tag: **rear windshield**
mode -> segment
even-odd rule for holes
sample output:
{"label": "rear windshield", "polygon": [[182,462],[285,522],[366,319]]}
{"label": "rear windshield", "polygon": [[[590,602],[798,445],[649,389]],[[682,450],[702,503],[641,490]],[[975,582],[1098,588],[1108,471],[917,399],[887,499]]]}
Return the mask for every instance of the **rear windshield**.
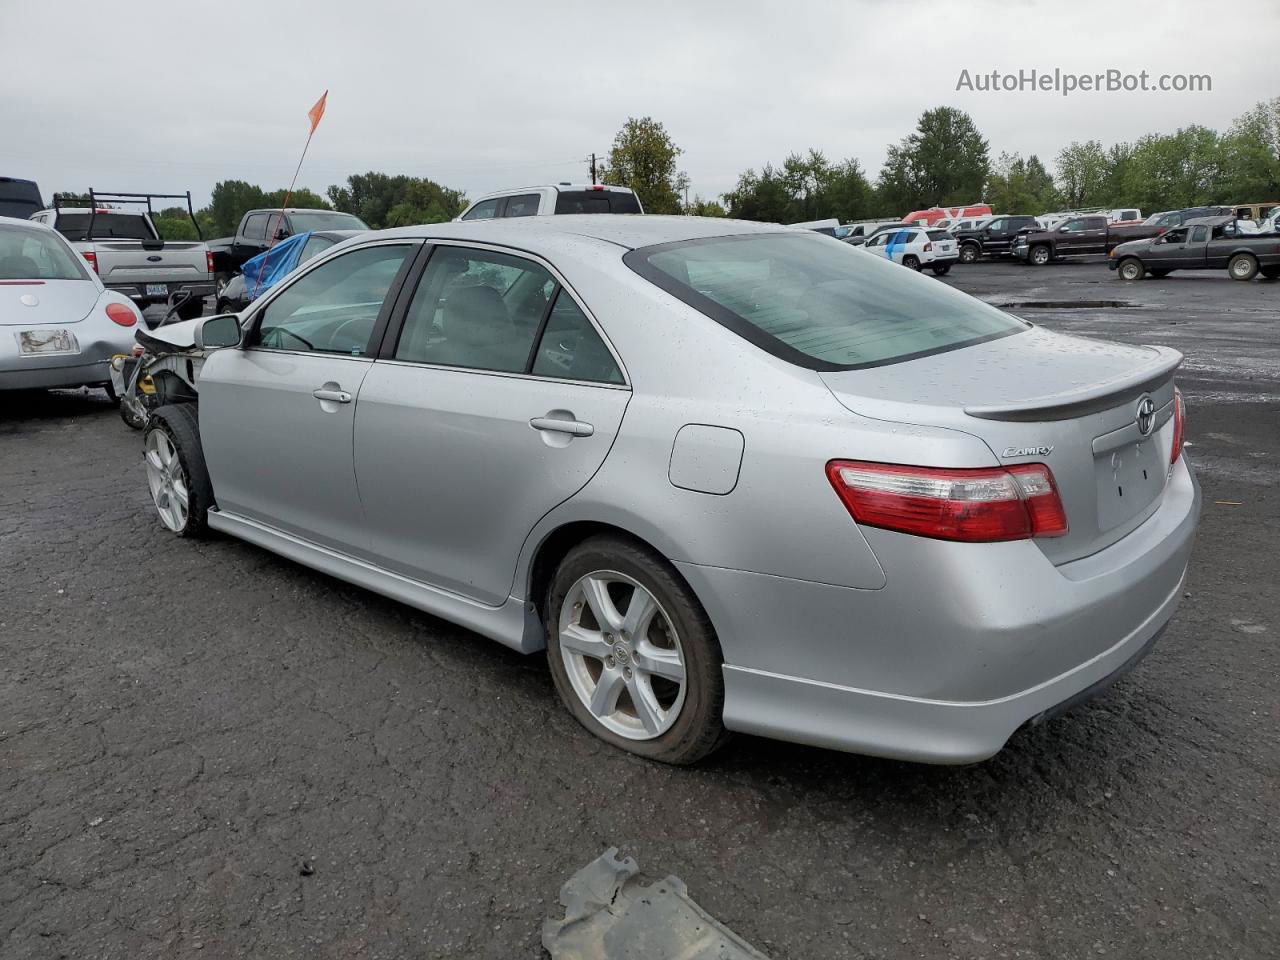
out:
{"label": "rear windshield", "polygon": [[56,218],[55,226],[58,231],[71,240],[101,239],[105,240],[116,239],[148,240],[156,238],[145,217],[139,214],[103,213],[92,216],[92,238],[86,236],[90,225],[91,215],[86,213],[59,213]]}
{"label": "rear windshield", "polygon": [[19,280],[87,280],[87,274],[80,264],[80,258],[55,236],[44,229],[33,229],[0,225],[0,281]]}
{"label": "rear windshield", "polygon": [[558,194],[555,210],[555,214],[593,214],[597,213],[636,214],[643,213],[635,193],[616,191],[583,191],[563,191]]}
{"label": "rear windshield", "polygon": [[40,210],[42,206],[39,190],[34,182],[14,178],[0,177],[0,216],[28,219],[32,214]]}
{"label": "rear windshield", "polygon": [[926,232],[931,240],[947,240],[951,239],[951,235],[946,229],[932,229]]}
{"label": "rear windshield", "polygon": [[356,216],[344,213],[325,211],[292,213],[288,215],[294,233],[335,230],[367,230],[368,226]]}
{"label": "rear windshield", "polygon": [[950,350],[1020,332],[1029,325],[963,293],[846,244],[815,235],[797,232],[785,234],[757,234],[675,242],[637,249],[624,255],[624,262],[642,276],[753,343],[786,360],[814,370],[840,370],[883,365]]}

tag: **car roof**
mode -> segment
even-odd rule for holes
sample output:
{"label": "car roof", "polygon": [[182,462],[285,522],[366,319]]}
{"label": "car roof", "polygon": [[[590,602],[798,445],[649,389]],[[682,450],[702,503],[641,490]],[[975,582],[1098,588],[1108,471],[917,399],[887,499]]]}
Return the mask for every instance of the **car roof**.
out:
{"label": "car roof", "polygon": [[501,243],[552,241],[566,237],[585,237],[630,249],[665,243],[718,237],[786,232],[806,235],[812,232],[783,225],[719,218],[630,214],[575,214],[543,217],[525,217],[451,222],[396,228],[378,232],[381,237],[432,238]]}
{"label": "car roof", "polygon": [[27,219],[0,216],[0,225],[26,227],[35,230],[54,232],[51,227],[41,223]]}
{"label": "car roof", "polygon": [[1217,225],[1233,221],[1237,218],[1231,215],[1216,215],[1211,216],[1191,218],[1185,221],[1184,225],[1196,225],[1200,224]]}

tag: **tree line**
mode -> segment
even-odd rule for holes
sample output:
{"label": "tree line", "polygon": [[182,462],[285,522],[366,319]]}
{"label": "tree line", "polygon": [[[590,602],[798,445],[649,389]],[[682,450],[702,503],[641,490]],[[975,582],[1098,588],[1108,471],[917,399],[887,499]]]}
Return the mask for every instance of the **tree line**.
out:
{"label": "tree line", "polygon": [[[1138,206],[1146,212],[1207,204],[1268,201],[1280,198],[1280,96],[1254,105],[1223,133],[1198,125],[1105,146],[1098,140],[1071,143],[1056,154],[1053,174],[1039,156],[1002,152],[992,158],[990,146],[969,114],[946,105],[924,111],[912,132],[889,148],[874,182],[856,159],[833,160],[817,149],[791,153],[776,166],[771,162],[742,171],[734,188],[716,199],[689,198],[689,177],[678,167],[682,152],[662,123],[650,117],[627,118],[598,172],[601,183],[632,187],[649,213],[686,214],[789,223],[837,217],[840,221],[899,216],[911,210],[984,201],[1001,213],[1036,214],[1057,208]],[[331,185],[322,196],[306,189],[293,191],[289,206],[332,209],[357,215],[373,228],[446,221],[458,215],[469,202],[464,194],[427,178],[371,172],[349,176],[345,185]],[[245,210],[282,205],[285,190],[267,190],[237,179],[216,183],[210,204],[195,213],[206,239],[233,234]],[[175,207],[161,210],[156,223],[165,239],[195,239],[195,230],[185,209]]]}

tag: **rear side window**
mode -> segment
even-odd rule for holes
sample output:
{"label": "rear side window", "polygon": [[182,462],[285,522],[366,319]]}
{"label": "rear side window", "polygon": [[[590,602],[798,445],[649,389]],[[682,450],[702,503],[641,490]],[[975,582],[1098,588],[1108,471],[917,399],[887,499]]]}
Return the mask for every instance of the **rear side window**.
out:
{"label": "rear side window", "polygon": [[617,384],[625,382],[613,357],[586,316],[569,295],[562,290],[558,294],[538,346],[531,372],[536,375],[575,380]]}
{"label": "rear side window", "polygon": [[676,242],[632,250],[622,258],[635,272],[766,351],[798,365],[817,370],[841,370],[883,365],[954,349],[1018,333],[1030,326],[943,284],[898,269],[882,258],[870,257],[849,246],[814,235],[796,234],[757,234]]}
{"label": "rear side window", "polygon": [[246,239],[253,240],[265,240],[266,236],[266,228],[268,214],[251,214],[246,220],[243,231],[243,235]]}
{"label": "rear side window", "polygon": [[526,194],[508,197],[503,215],[505,217],[521,217],[537,215],[541,196],[537,194]]}
{"label": "rear side window", "polygon": [[1208,228],[1203,225],[1197,225],[1192,229],[1190,241],[1198,243],[1207,241],[1208,235]]}
{"label": "rear side window", "polygon": [[557,196],[555,214],[593,214],[597,213],[638,214],[642,212],[640,205],[634,193],[617,191],[562,191]]}
{"label": "rear side window", "polygon": [[133,239],[138,240],[153,239],[154,235],[149,228],[145,216],[134,214],[97,214],[92,216],[92,237],[87,236],[90,226],[91,215],[86,213],[58,214],[55,224],[56,229],[69,239],[78,241],[90,239]]}

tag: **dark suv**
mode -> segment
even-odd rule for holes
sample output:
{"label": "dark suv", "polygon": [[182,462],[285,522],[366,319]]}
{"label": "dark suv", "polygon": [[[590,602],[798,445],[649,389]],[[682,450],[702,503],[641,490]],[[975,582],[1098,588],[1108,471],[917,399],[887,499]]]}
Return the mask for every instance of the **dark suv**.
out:
{"label": "dark suv", "polygon": [[1009,255],[1014,238],[1020,230],[1037,227],[1036,217],[1024,215],[1003,215],[993,217],[983,226],[975,230],[964,230],[956,232],[954,236],[958,243],[959,259],[961,263],[972,263],[983,257],[999,257]]}

